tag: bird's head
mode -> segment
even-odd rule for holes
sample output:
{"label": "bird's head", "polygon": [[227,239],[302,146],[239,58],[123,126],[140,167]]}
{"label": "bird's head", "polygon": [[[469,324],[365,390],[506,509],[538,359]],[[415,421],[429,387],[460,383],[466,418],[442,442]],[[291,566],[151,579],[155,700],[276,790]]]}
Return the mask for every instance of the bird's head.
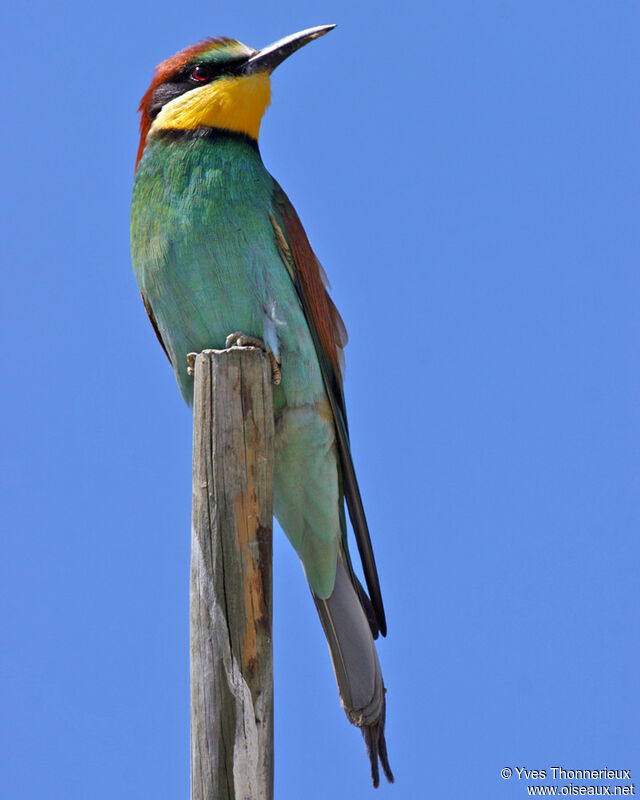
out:
{"label": "bird's head", "polygon": [[152,81],[140,104],[141,119],[140,128],[141,135],[136,164],[140,160],[148,137],[159,131],[174,130],[195,130],[203,128],[221,128],[245,135],[257,140],[261,121],[270,100],[270,76],[274,69],[291,54],[309,42],[333,29],[334,24],[307,29],[284,38],[258,51],[232,39],[224,38],[210,39],[186,48],[165,61],[157,67]]}

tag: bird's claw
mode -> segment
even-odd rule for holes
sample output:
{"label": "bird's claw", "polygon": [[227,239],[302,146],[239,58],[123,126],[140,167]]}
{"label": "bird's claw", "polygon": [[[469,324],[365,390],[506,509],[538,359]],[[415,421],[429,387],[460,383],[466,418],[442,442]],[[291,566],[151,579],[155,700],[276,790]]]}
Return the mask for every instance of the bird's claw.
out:
{"label": "bird's claw", "polygon": [[272,373],[271,379],[273,385],[280,385],[282,378],[281,370],[280,365],[273,352],[268,350],[268,355],[271,363]]}
{"label": "bird's claw", "polygon": [[282,378],[280,364],[273,352],[269,349],[261,339],[244,334],[240,330],[227,335],[225,342],[225,347],[230,348],[234,346],[241,347],[256,347],[266,353],[271,363],[272,375],[271,379],[273,385],[280,385]]}
{"label": "bird's claw", "polygon": [[234,346],[243,347],[255,347],[260,349],[266,353],[268,352],[266,346],[262,340],[245,334],[240,331],[233,332],[226,337],[225,344],[225,348],[230,348]]}
{"label": "bird's claw", "polygon": [[[282,378],[280,364],[271,350],[268,350],[263,341],[255,337],[249,336],[240,332],[234,332],[226,337],[225,344],[225,348],[230,348],[234,346],[243,347],[256,347],[266,353],[270,361],[272,373],[271,380],[274,385],[280,385]],[[195,363],[198,353],[192,352],[187,354],[187,372],[189,376],[193,376],[195,371]]]}

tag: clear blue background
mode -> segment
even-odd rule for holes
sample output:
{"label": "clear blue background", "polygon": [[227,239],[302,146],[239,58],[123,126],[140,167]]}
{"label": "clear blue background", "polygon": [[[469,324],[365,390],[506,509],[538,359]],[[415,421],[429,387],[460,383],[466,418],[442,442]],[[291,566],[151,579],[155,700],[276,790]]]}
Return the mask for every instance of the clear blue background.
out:
{"label": "clear blue background", "polygon": [[[338,29],[279,68],[260,143],[264,161],[292,198],[333,284],[333,294],[350,331],[346,388],[355,457],[377,553],[390,632],[379,648],[388,689],[388,741],[397,784],[377,791],[380,798],[521,798],[526,788],[498,776],[502,766],[630,769],[639,786],[639,612],[638,201],[640,185],[638,59],[640,8],[636,0],[469,0],[191,4],[168,2],[34,3],[4,8],[2,111],[2,250],[2,478],[0,795],[18,799],[187,798],[189,765],[188,612],[191,420],[139,301],[128,254],[129,203],[137,138],[136,107],[157,62],[206,35],[228,34],[257,47],[307,26],[337,21]],[[298,561],[278,530],[275,552],[276,798],[372,797],[363,743],[340,709],[327,649]]]}

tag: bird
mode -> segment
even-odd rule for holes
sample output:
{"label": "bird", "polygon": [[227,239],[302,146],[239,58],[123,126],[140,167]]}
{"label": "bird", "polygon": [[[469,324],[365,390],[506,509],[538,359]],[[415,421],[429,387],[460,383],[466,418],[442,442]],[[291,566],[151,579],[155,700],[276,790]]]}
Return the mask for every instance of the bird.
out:
{"label": "bird", "polygon": [[[263,347],[271,360],[275,430],[274,514],[300,558],[329,647],[342,705],[349,721],[361,729],[369,757],[373,786],[379,786],[380,765],[388,781],[393,782],[385,741],[386,691],[374,640],[387,629],[376,564],[350,448],[343,384],[345,326],[329,294],[327,279],[289,198],[263,165],[258,143],[261,122],[269,103],[272,71],[297,50],[333,29],[335,24],[308,28],[258,50],[226,37],[210,38],[185,48],[158,65],[140,104],[140,140],[136,161],[131,217],[131,248],[133,268],[148,317],[173,369],[184,400],[193,405],[193,382],[187,356],[205,349],[247,345]],[[367,592],[357,578],[348,549],[345,500],[360,555]]]}

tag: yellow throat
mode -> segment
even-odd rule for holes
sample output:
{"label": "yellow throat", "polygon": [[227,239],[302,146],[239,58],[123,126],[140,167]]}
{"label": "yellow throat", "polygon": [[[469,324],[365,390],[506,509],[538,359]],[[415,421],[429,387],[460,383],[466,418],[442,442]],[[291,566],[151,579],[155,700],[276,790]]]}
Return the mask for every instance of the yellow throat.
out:
{"label": "yellow throat", "polygon": [[162,129],[191,130],[203,127],[217,127],[244,134],[257,140],[261,121],[270,101],[270,77],[265,71],[245,76],[219,78],[206,85],[189,91],[166,104],[157,115],[150,130],[150,135]]}

